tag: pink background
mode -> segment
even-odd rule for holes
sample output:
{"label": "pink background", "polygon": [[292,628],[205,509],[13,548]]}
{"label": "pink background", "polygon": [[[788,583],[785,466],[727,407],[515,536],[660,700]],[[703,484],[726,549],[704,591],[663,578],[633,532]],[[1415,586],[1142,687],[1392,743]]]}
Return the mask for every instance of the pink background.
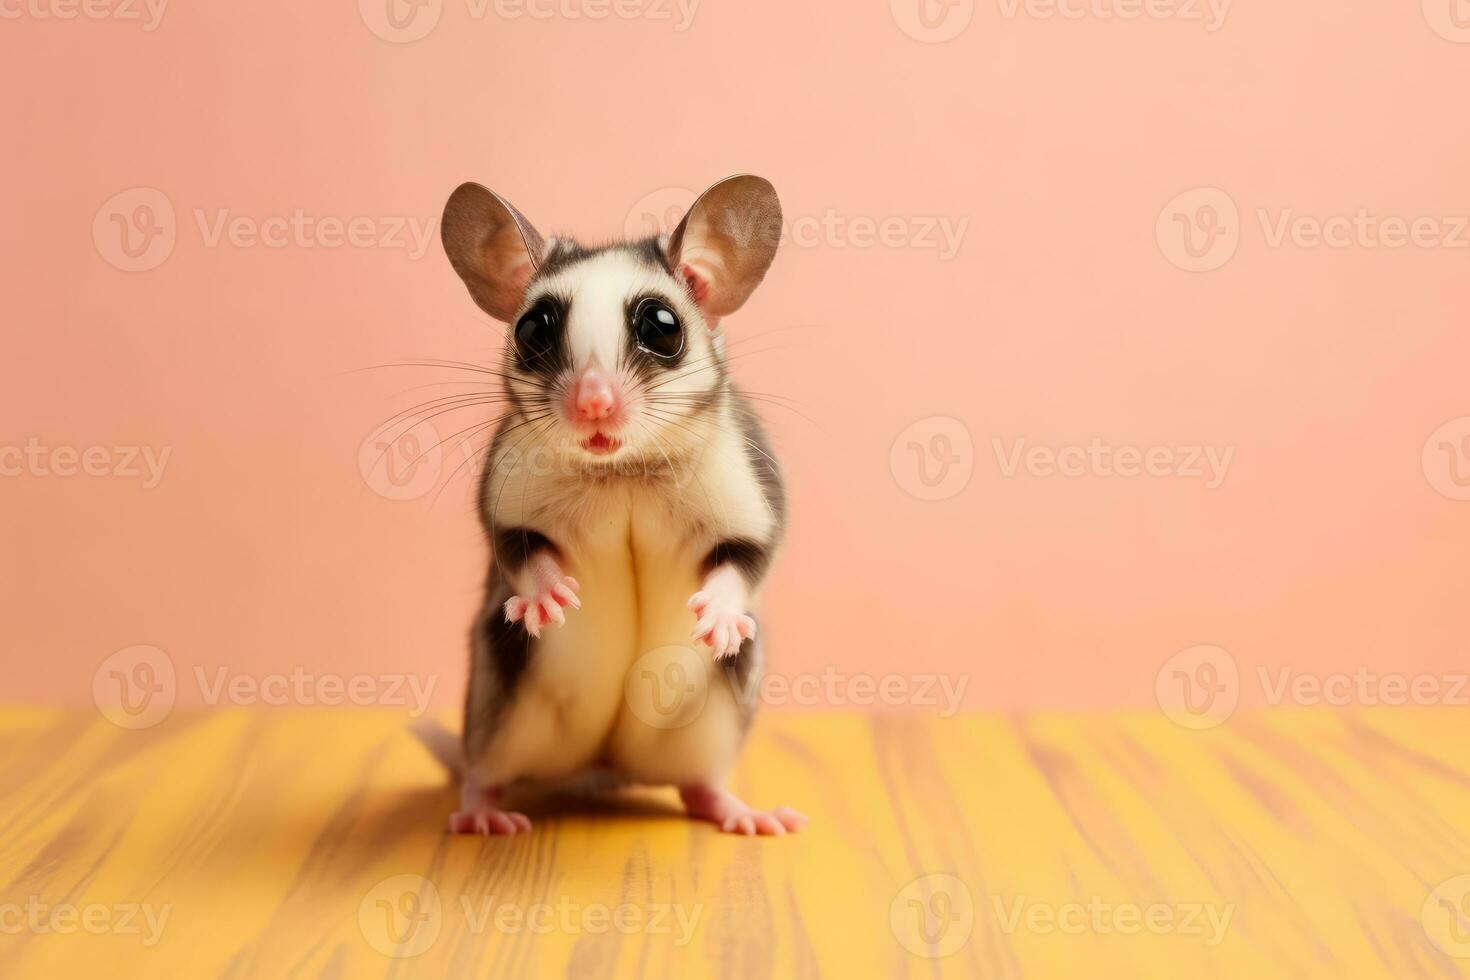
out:
{"label": "pink background", "polygon": [[[475,15],[465,0],[444,0],[435,29],[410,44],[379,38],[353,3],[170,4],[155,30],[113,19],[19,17],[0,26],[5,153],[0,251],[5,276],[0,445],[172,447],[163,481],[24,473],[0,478],[0,571],[6,699],[87,703],[99,662],[133,643],[164,648],[181,670],[437,673],[439,705],[455,703],[486,559],[463,470],[437,499],[386,500],[359,471],[359,445],[392,413],[458,387],[408,388],[472,375],[430,370],[345,371],[412,358],[493,361],[503,331],[472,305],[434,237],[420,258],[401,247],[208,245],[194,213],[433,222],[452,187],[473,178],[508,196],[541,228],[595,239],[620,234],[648,195],[751,170],[775,182],[790,220],[898,218],[903,244],[855,245],[844,231],[783,247],[765,284],[728,326],[746,387],[795,400],[797,412],[763,404],[793,490],[791,542],[766,592],[774,671],[966,675],[971,708],[1152,705],[1158,667],[1176,651],[1207,642],[1230,650],[1242,670],[1449,672],[1464,670],[1470,510],[1424,443],[1443,423],[1470,415],[1469,231],[1446,247],[1272,246],[1257,212],[1443,219],[1470,213],[1469,48],[1431,27],[1435,4],[1236,4],[1218,30],[1180,18],[1043,17],[996,2],[933,8],[970,22],[945,44],[913,38],[911,1],[701,2],[687,31],[668,20]],[[1208,490],[1201,478],[1005,475],[991,440],[1063,447],[1098,438],[1112,445],[1235,447],[1224,483]],[[1155,223],[1173,197],[1201,186],[1221,189],[1238,208],[1234,256],[1214,271],[1184,272]],[[156,268],[128,273],[109,262],[105,201],[138,186],[160,190],[175,210],[176,247]],[[922,501],[890,451],[908,425],[935,415],[959,420],[973,448],[951,442],[973,476],[946,500]],[[928,217],[969,223],[954,257],[912,242]],[[444,437],[487,416],[483,407],[433,421]]]}

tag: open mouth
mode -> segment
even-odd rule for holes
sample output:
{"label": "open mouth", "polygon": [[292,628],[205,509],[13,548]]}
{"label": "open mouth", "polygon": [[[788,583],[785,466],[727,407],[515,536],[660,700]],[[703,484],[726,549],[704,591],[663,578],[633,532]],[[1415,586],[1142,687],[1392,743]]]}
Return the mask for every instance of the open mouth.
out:
{"label": "open mouth", "polygon": [[612,453],[620,446],[619,441],[600,431],[581,442],[582,447],[589,452],[599,456]]}

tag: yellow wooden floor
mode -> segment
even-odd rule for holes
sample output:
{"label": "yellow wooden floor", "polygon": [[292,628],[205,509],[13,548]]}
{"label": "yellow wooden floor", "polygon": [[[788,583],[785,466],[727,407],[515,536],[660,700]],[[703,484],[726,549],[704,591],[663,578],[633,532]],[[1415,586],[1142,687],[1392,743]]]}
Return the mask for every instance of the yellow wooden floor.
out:
{"label": "yellow wooden floor", "polygon": [[899,977],[1439,977],[1469,973],[1470,926],[1470,712],[1441,710],[1239,715],[1216,731],[1187,731],[1156,715],[908,720],[766,714],[759,722],[736,786],[754,802],[793,805],[814,818],[806,833],[779,839],[740,839],[682,819],[663,796],[541,814],[533,834],[512,839],[452,838],[441,831],[455,796],[397,715],[373,713],[228,713],[174,717],[151,731],[122,731],[94,714],[14,708],[0,714],[0,977],[582,976]]}

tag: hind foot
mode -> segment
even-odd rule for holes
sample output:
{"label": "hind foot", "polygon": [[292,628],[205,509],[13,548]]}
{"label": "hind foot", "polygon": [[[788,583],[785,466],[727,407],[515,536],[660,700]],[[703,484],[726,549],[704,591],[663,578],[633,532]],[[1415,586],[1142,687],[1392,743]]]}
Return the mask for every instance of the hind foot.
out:
{"label": "hind foot", "polygon": [[786,807],[779,807],[769,811],[762,811],[751,808],[727,791],[700,785],[680,787],[680,794],[690,817],[710,821],[724,832],[748,835],[780,835],[801,830],[809,821],[806,816]]}
{"label": "hind foot", "polygon": [[520,812],[502,810],[496,806],[499,796],[498,790],[486,790],[473,787],[467,782],[461,792],[461,809],[449,817],[449,831],[456,834],[507,835],[531,831],[530,819]]}

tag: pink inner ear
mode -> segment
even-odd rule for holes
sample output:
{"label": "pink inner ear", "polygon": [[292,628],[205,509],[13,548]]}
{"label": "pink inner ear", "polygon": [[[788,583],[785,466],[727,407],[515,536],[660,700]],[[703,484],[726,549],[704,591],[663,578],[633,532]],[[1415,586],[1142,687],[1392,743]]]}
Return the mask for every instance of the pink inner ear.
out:
{"label": "pink inner ear", "polygon": [[681,263],[678,271],[688,285],[696,302],[701,308],[705,307],[709,295],[710,280],[688,263]]}

